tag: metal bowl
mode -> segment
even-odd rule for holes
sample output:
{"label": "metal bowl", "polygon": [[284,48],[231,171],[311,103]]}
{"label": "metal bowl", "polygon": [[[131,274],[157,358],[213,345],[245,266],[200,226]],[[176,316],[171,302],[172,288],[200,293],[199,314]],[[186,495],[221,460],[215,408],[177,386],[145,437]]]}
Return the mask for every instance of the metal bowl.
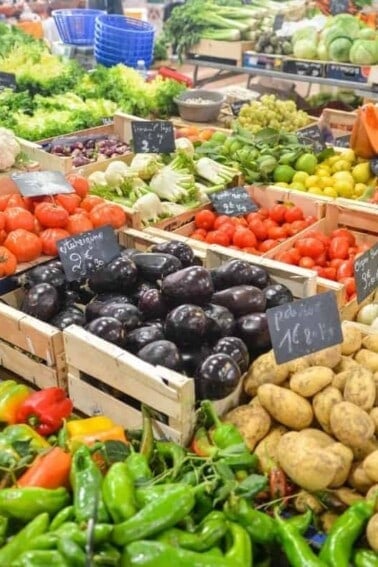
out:
{"label": "metal bowl", "polygon": [[[184,92],[174,99],[174,101],[178,107],[180,117],[187,121],[196,122],[211,122],[216,120],[220,112],[224,99],[224,95],[216,91],[201,89],[192,89]],[[212,101],[208,103],[201,103],[189,102],[193,99],[197,99],[199,98]]]}

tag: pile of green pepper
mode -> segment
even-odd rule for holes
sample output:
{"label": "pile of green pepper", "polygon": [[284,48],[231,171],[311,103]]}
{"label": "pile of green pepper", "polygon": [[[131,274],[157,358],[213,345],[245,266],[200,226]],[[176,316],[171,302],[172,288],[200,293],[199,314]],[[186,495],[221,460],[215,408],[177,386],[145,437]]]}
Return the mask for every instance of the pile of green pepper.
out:
{"label": "pile of green pepper", "polygon": [[[187,451],[171,441],[154,441],[150,416],[144,408],[144,434],[129,445],[126,458],[111,463],[100,461],[101,447],[96,445],[90,449],[84,445],[78,448],[73,455],[70,481],[72,494],[66,488],[48,489],[33,487],[0,490],[0,565],[5,567],[171,567],[178,563],[183,567],[264,567],[282,565],[283,556],[292,567],[378,567],[378,555],[362,547],[356,551],[355,546],[374,511],[374,503],[365,501],[355,503],[335,522],[318,555],[312,548],[304,536],[312,522],[312,512],[283,519],[277,508],[271,516],[255,506],[256,497],[267,488],[267,477],[256,473],[257,461],[247,448],[234,425],[220,423],[209,403],[204,402],[203,411],[206,418],[193,443],[196,452]],[[211,433],[207,428],[209,418],[213,426]]]}

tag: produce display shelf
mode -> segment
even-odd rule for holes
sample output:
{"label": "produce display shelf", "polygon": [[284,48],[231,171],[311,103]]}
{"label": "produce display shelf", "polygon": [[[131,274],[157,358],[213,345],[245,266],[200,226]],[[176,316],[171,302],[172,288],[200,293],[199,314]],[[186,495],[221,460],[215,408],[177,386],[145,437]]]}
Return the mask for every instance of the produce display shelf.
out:
{"label": "produce display shelf", "polygon": [[[275,71],[271,69],[251,68],[240,66],[229,65],[212,61],[204,61],[190,58],[186,58],[185,64],[194,66],[193,79],[194,86],[199,85],[198,76],[198,71],[200,67],[210,68],[218,70],[217,79],[219,79],[219,72],[230,74],[246,74],[250,76],[264,76],[272,80],[283,80],[295,82],[304,82],[332,86],[345,89],[356,90],[367,93],[372,97],[374,93],[378,98],[378,85],[331,78],[308,75],[300,75],[292,73],[287,73],[280,71]],[[214,76],[200,80],[201,85],[214,80]],[[248,86],[250,81],[251,77],[248,80]]]}

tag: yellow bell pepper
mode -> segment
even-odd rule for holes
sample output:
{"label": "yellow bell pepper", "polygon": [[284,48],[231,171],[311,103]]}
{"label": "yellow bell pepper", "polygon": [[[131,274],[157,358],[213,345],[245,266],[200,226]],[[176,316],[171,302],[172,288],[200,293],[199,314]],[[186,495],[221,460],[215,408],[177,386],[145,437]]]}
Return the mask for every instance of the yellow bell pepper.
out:
{"label": "yellow bell pepper", "polygon": [[14,381],[6,381],[8,384],[3,383],[3,386],[0,390],[0,422],[11,424],[16,423],[17,410],[21,405],[30,395],[30,390],[26,385],[20,384]]}
{"label": "yellow bell pepper", "polygon": [[90,446],[97,442],[102,442],[110,440],[116,440],[126,443],[128,442],[123,427],[115,424],[111,419],[105,416],[97,416],[95,417],[78,420],[69,421],[66,425],[68,435],[70,450],[74,451],[84,444],[85,445]]}
{"label": "yellow bell pepper", "polygon": [[103,415],[93,417],[75,420],[68,421],[66,424],[67,433],[69,438],[76,436],[92,434],[112,428],[115,425],[111,419]]}

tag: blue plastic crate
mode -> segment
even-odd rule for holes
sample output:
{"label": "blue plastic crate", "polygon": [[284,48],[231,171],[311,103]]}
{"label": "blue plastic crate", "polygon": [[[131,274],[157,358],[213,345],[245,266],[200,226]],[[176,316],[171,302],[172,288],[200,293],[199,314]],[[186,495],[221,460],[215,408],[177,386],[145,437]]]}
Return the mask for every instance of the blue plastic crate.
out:
{"label": "blue plastic crate", "polygon": [[61,10],[54,10],[52,14],[58,30],[61,39],[63,43],[75,45],[94,45],[95,22],[97,17],[106,14],[103,10],[79,9],[63,9]]}

